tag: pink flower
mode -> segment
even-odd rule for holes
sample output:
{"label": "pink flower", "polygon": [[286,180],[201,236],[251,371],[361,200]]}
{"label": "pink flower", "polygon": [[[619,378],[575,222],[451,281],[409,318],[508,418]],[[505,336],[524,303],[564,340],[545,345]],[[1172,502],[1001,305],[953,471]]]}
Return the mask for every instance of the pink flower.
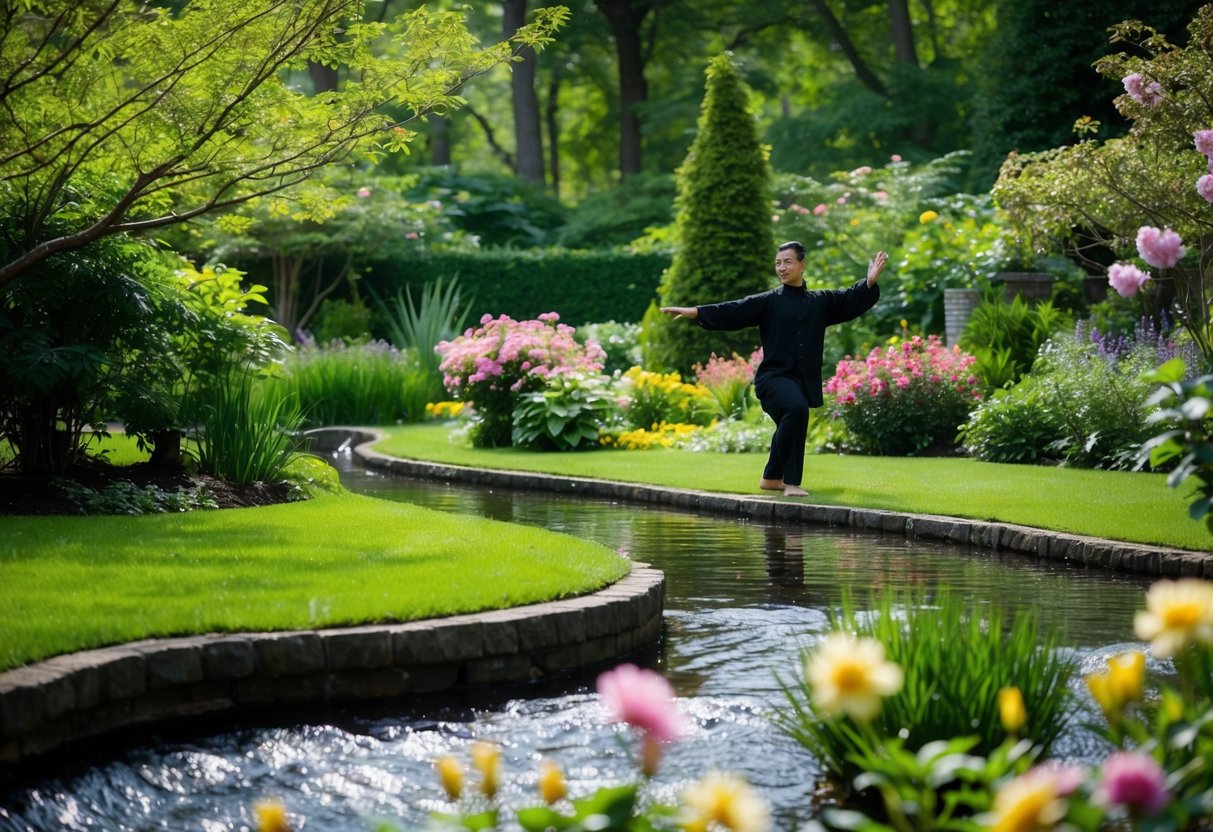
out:
{"label": "pink flower", "polygon": [[876,191],[872,193],[872,197],[878,201],[886,201],[889,197],[888,192],[884,191]]}
{"label": "pink flower", "polygon": [[1209,130],[1202,130],[1194,132],[1194,144],[1197,150],[1211,159],[1213,159],[1213,129]]}
{"label": "pink flower", "polygon": [[774,222],[779,222],[781,217],[777,214],[775,214],[771,216],[771,220]]}
{"label": "pink flower", "polygon": [[1122,751],[1110,755],[1104,763],[1098,794],[1108,805],[1125,807],[1135,814],[1156,815],[1170,802],[1171,796],[1166,787],[1166,773],[1152,757],[1139,753]]}
{"label": "pink flower", "polygon": [[357,198],[364,199],[370,197],[372,193],[371,189],[368,187],[362,187],[357,190],[356,194]]}
{"label": "pink flower", "polygon": [[1148,107],[1155,107],[1162,99],[1162,86],[1156,81],[1148,81],[1139,73],[1132,73],[1124,78],[1122,82],[1127,93],[1138,103]]}
{"label": "pink flower", "polygon": [[1197,180],[1196,189],[1199,195],[1209,202],[1213,202],[1213,173],[1203,175]]}
{"label": "pink flower", "polygon": [[658,673],[629,664],[624,664],[600,675],[597,681],[598,694],[616,721],[631,725],[663,742],[677,739],[682,734],[682,719],[676,708],[673,688],[667,680]]}
{"label": "pink flower", "polygon": [[841,196],[836,199],[837,204],[842,205],[847,204],[847,199],[845,196]]}
{"label": "pink flower", "polygon": [[902,161],[902,156],[899,154],[893,154],[890,156],[890,160],[895,163],[898,163]]}
{"label": "pink flower", "polygon": [[1124,263],[1116,263],[1108,269],[1109,284],[1123,297],[1134,297],[1145,282],[1150,279],[1150,275],[1130,264]]}
{"label": "pink flower", "polygon": [[851,172],[851,176],[863,176],[872,173],[873,169],[869,166],[864,165],[857,168]]}
{"label": "pink flower", "polygon": [[420,235],[414,231],[410,231],[404,235],[406,239],[413,240],[418,239]]}
{"label": "pink flower", "polygon": [[1185,252],[1180,236],[1168,228],[1164,230],[1148,226],[1144,226],[1139,229],[1136,240],[1137,248],[1141,256],[1148,264],[1157,268],[1165,269],[1174,266],[1181,258]]}
{"label": "pink flower", "polygon": [[819,216],[825,214],[829,208],[824,204],[819,204],[813,209],[812,213],[816,216]]}

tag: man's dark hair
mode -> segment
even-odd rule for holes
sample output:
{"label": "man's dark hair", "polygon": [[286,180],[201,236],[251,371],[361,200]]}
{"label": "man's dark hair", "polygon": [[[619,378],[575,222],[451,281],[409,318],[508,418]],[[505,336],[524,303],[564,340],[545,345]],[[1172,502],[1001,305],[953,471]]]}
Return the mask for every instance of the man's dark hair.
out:
{"label": "man's dark hair", "polygon": [[806,250],[803,244],[797,241],[789,241],[778,245],[778,251],[781,252],[787,250],[792,250],[796,253],[798,261],[804,261]]}

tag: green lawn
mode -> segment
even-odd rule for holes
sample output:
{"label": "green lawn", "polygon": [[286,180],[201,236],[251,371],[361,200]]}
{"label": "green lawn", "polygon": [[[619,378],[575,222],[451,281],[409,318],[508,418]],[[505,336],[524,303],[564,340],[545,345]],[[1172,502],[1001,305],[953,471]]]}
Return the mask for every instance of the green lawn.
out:
{"label": "green lawn", "polygon": [[602,546],[543,530],[460,516],[354,495],[323,495],[307,502],[255,508],[132,517],[0,517],[0,670],[66,652],[145,638],[222,631],[273,630],[412,620],[519,605],[593,591],[627,574],[629,562]]}
{"label": "green lawn", "polygon": [[[805,486],[816,503],[995,520],[1106,538],[1213,552],[1213,539],[1202,523],[1191,520],[1186,513],[1194,488],[1168,489],[1164,475],[986,463],[961,459],[811,455],[806,461]],[[388,435],[375,449],[388,455],[487,468],[504,468],[731,493],[755,494],[766,454],[708,454],[674,450],[629,451],[605,450],[576,453],[548,453],[506,449],[479,450],[453,446],[448,440],[450,426],[433,423],[383,428]]]}

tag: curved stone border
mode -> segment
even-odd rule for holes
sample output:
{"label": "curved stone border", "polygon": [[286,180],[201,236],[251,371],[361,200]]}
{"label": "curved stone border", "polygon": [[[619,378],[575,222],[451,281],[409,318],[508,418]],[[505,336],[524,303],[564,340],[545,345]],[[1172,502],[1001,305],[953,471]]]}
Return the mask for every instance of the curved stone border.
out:
{"label": "curved stone border", "polygon": [[771,521],[838,526],[900,534],[910,538],[942,541],[995,550],[1011,551],[1079,566],[1167,577],[1192,576],[1213,579],[1213,553],[1115,541],[1000,522],[989,522],[942,516],[811,504],[768,497],[721,494],[648,485],[516,471],[473,468],[391,457],[377,452],[371,446],[383,437],[376,431],[354,428],[334,428],[312,432],[319,444],[330,449],[349,447],[368,466],[413,477],[483,484],[640,502],[678,508]]}
{"label": "curved stone border", "polygon": [[664,575],[657,570],[635,563],[629,576],[594,594],[501,610],[407,623],[291,632],[215,634],[186,638],[148,640],[66,655],[0,674],[0,765],[8,766],[79,740],[92,738],[126,727],[182,717],[291,704],[382,698],[443,691],[457,686],[530,681],[554,673],[590,667],[625,656],[659,639],[662,631]]}

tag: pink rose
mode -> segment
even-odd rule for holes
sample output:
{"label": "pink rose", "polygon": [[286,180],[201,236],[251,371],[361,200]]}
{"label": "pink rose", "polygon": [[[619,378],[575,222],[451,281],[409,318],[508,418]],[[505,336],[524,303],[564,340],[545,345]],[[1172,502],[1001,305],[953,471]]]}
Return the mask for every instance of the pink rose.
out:
{"label": "pink rose", "polygon": [[1136,240],[1137,247],[1141,256],[1149,265],[1162,269],[1173,267],[1183,256],[1184,250],[1180,236],[1168,228],[1161,230],[1154,227],[1144,226],[1139,229]]}
{"label": "pink rose", "polygon": [[1145,282],[1150,279],[1150,275],[1142,271],[1135,266],[1125,263],[1116,263],[1108,269],[1109,284],[1123,297],[1134,297]]}
{"label": "pink rose", "polygon": [[597,681],[598,694],[616,721],[631,725],[663,742],[677,739],[682,734],[682,719],[676,707],[673,688],[667,680],[658,673],[629,664],[624,664],[600,675]]}

